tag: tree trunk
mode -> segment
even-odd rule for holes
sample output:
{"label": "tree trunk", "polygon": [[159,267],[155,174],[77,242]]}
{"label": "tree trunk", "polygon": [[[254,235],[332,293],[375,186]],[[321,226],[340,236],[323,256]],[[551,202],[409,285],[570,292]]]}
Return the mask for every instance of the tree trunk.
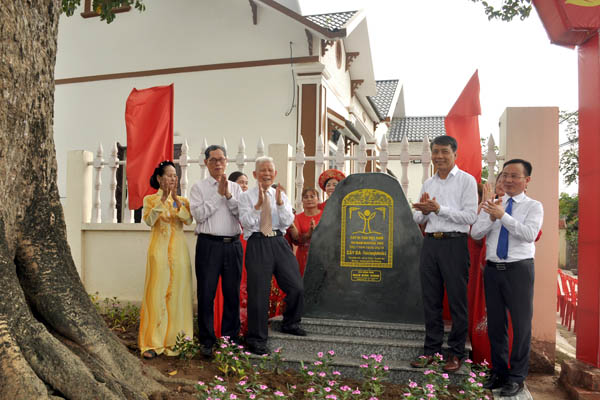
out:
{"label": "tree trunk", "polygon": [[2,169],[0,173],[0,399],[41,399],[55,396],[70,399],[143,399],[152,393],[166,390],[157,382],[162,376],[155,370],[144,367],[138,358],[130,354],[106,326],[91,302],[76,271],[66,239],[66,230],[56,182],[56,164],[52,125],[53,121],[54,71],[60,0],[3,1],[0,10],[0,157]]}

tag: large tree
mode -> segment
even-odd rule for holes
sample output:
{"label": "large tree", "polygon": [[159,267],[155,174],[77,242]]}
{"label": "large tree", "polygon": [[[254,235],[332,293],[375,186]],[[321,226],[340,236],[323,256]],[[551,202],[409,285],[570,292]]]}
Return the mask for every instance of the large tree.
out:
{"label": "large tree", "polygon": [[[165,379],[155,370],[145,368],[138,358],[130,354],[125,347],[106,326],[91,302],[76,271],[67,242],[65,224],[57,187],[55,148],[53,140],[54,70],[61,0],[2,1],[0,13],[0,158],[3,171],[0,175],[0,399],[41,399],[54,397],[73,399],[144,399],[151,393],[165,390],[156,380]],[[67,5],[73,1],[62,1]]]}

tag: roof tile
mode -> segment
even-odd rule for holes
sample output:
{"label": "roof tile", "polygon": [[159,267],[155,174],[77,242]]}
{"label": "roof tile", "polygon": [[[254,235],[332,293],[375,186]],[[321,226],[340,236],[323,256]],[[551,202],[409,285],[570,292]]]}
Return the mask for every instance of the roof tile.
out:
{"label": "roof tile", "polygon": [[444,123],[445,117],[443,116],[422,116],[418,117],[413,117],[393,118],[387,134],[389,142],[401,142],[406,134],[409,142],[422,142],[426,133],[431,141],[435,137],[441,136],[446,134]]}
{"label": "roof tile", "polygon": [[355,15],[359,11],[348,11],[344,12],[340,12],[323,14],[309,15],[304,17],[314,23],[332,32],[336,32],[343,28],[347,21]]}
{"label": "roof tile", "polygon": [[391,104],[398,86],[399,82],[398,80],[379,80],[375,81],[376,87],[376,96],[367,96],[369,101],[375,110],[380,120],[386,119],[390,110]]}

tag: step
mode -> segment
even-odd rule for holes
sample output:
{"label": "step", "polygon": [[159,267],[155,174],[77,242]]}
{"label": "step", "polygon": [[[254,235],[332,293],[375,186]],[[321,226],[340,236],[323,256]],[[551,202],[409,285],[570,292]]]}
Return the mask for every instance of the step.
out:
{"label": "step", "polygon": [[294,336],[271,330],[269,333],[269,339],[268,344],[271,349],[275,349],[281,347],[284,351],[291,348],[295,352],[309,355],[332,350],[342,357],[351,357],[374,354],[382,354],[386,359],[397,360],[409,360],[414,358],[423,353],[423,340],[409,340],[374,338],[369,338],[313,334],[303,337]]}
{"label": "step", "polygon": [[[337,335],[352,336],[370,338],[383,338],[413,340],[423,340],[425,333],[425,327],[422,325],[365,321],[354,321],[314,318],[303,318],[301,324],[302,328],[306,330],[308,334]],[[280,316],[270,319],[272,329],[278,331],[281,329],[282,317]],[[450,328],[446,326],[446,335]]]}
{"label": "step", "polygon": [[[386,381],[398,384],[408,384],[409,379],[420,383],[423,379],[425,369],[412,368],[408,361],[389,361],[384,358],[382,364],[388,366],[388,376]],[[360,357],[343,357],[336,354],[331,364],[334,370],[339,371],[343,378],[349,378],[359,380],[363,378],[362,369],[360,365],[366,362]],[[282,351],[285,365],[299,371],[303,362],[310,370],[310,364],[317,360],[316,354],[312,358],[307,360],[304,354],[293,351],[289,352]],[[456,373],[450,375],[450,380],[452,384],[458,384],[462,382],[467,375],[467,367],[463,365]]]}

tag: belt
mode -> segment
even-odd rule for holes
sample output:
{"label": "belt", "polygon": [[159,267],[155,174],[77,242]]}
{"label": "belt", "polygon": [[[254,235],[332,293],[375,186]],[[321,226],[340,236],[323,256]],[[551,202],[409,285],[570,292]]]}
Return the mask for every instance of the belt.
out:
{"label": "belt", "polygon": [[220,236],[202,233],[199,233],[198,236],[214,241],[226,243],[231,243],[236,241],[239,240],[239,236]]}
{"label": "belt", "polygon": [[506,270],[523,262],[530,261],[534,260],[532,259],[523,259],[525,260],[521,260],[512,262],[495,262],[488,260],[487,259],[487,264],[492,267],[500,271]]}
{"label": "belt", "polygon": [[266,238],[279,236],[283,236],[283,233],[279,230],[276,230],[272,231],[267,235],[265,235],[261,232],[253,232],[250,237],[251,238],[255,237],[256,238]]}
{"label": "belt", "polygon": [[446,239],[451,238],[466,237],[468,233],[458,232],[427,232],[426,235],[427,237],[431,237],[435,239]]}

